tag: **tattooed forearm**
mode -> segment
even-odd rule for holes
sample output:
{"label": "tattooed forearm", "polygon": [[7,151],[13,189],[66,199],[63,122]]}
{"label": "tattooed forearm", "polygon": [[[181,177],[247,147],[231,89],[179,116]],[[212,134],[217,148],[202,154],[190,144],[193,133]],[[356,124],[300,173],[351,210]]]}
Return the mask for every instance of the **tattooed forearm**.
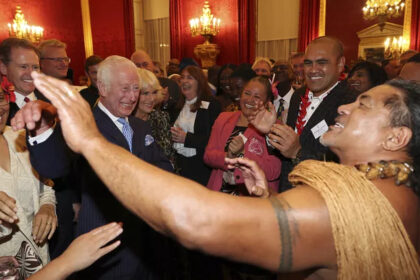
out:
{"label": "tattooed forearm", "polygon": [[277,196],[271,196],[269,199],[275,211],[280,233],[281,247],[280,263],[279,266],[278,271],[282,272],[286,272],[291,270],[293,265],[293,253],[292,234],[290,229],[289,220],[287,214],[287,212],[291,209],[289,204],[285,201],[276,197]]}

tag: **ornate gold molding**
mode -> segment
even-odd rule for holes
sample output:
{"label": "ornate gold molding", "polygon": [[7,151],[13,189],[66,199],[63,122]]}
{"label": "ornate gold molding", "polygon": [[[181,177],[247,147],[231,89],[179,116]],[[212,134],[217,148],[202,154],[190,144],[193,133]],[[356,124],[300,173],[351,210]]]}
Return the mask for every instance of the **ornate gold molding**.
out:
{"label": "ornate gold molding", "polygon": [[326,17],[326,0],[320,0],[319,15],[319,21],[318,36],[325,36]]}
{"label": "ornate gold molding", "polygon": [[412,8],[412,0],[406,0],[405,3],[404,21],[403,28],[403,37],[405,40],[406,44],[405,49],[409,49],[410,45],[411,30],[411,26]]}
{"label": "ornate gold molding", "polygon": [[92,55],[93,55],[93,44],[91,26],[90,17],[89,4],[89,0],[81,0],[81,8],[82,16],[83,28],[84,40],[85,52],[86,58]]}

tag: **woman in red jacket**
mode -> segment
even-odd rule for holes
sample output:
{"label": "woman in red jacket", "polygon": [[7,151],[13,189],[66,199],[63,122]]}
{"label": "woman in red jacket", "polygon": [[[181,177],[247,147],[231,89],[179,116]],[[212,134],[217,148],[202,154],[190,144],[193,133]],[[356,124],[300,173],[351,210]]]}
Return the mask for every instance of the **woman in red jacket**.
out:
{"label": "woman in red jacket", "polygon": [[281,166],[281,161],[277,156],[268,154],[265,136],[259,133],[248,121],[248,117],[252,112],[258,101],[269,102],[272,98],[271,86],[267,78],[263,77],[255,77],[248,82],[241,95],[240,102],[240,111],[234,112],[227,112],[221,113],[214,123],[209,141],[205,151],[204,158],[205,163],[213,168],[207,187],[211,189],[237,195],[249,195],[243,183],[244,181],[241,169],[228,170],[225,161],[225,157],[247,157],[257,162],[264,171],[270,186],[272,190],[277,191],[278,185],[278,178],[280,174]]}

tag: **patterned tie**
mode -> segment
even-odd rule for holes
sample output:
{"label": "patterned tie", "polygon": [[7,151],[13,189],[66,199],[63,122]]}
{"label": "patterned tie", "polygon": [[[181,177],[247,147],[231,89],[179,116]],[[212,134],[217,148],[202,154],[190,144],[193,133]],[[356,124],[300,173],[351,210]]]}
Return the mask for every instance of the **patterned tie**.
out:
{"label": "patterned tie", "polygon": [[280,100],[278,109],[277,114],[277,118],[278,120],[282,120],[282,113],[284,110],[284,105],[285,101],[282,97]]}
{"label": "patterned tie", "polygon": [[133,131],[129,124],[126,120],[125,118],[119,118],[117,121],[123,125],[122,132],[127,141],[129,146],[130,152],[132,152],[132,143]]}

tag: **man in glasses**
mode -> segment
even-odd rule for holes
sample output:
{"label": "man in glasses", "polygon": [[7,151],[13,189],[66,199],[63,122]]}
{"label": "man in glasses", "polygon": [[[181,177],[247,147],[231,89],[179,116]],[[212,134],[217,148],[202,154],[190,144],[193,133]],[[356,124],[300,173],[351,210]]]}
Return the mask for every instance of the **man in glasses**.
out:
{"label": "man in glasses", "polygon": [[[60,255],[68,246],[74,238],[74,223],[77,219],[78,211],[80,209],[79,196],[80,179],[77,168],[73,168],[72,173],[68,176],[54,179],[57,203],[58,228],[56,233],[50,241],[50,255],[52,259]],[[66,44],[56,39],[49,39],[41,42],[39,46],[41,71],[47,75],[62,80],[66,80],[69,67],[70,59],[67,55],[66,50]],[[44,140],[38,137],[33,137],[28,140],[31,145]],[[40,100],[49,102],[43,95],[39,93]],[[74,166],[78,166],[75,161]],[[39,91],[35,90],[36,94]]]}
{"label": "man in glasses", "polygon": [[49,39],[51,40],[46,40],[40,43],[39,50],[41,54],[40,63],[42,72],[49,76],[51,76],[60,79],[66,79],[71,59],[67,56],[66,49],[66,44],[58,40],[54,39]]}

